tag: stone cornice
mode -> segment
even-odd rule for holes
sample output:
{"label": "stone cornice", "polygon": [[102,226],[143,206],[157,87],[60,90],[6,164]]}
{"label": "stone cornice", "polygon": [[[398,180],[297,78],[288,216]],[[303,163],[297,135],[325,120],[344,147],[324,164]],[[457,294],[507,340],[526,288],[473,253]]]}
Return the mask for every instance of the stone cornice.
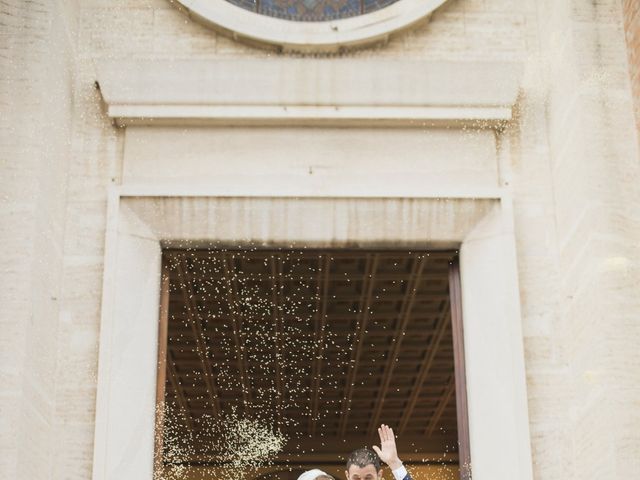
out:
{"label": "stone cornice", "polygon": [[104,62],[98,66],[98,82],[108,114],[118,126],[137,125],[218,125],[391,126],[437,127],[446,126],[498,127],[511,119],[513,106],[517,100],[520,71],[519,65],[513,63],[404,61],[380,59],[266,59],[207,61],[138,61],[120,60]]}

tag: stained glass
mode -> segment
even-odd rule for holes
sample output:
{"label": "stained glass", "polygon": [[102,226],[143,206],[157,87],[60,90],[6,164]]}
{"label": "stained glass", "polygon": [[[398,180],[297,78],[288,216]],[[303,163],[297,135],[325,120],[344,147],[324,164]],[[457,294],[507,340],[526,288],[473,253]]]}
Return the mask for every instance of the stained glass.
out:
{"label": "stained glass", "polygon": [[247,10],[260,14],[283,19],[307,22],[336,20],[370,13],[397,2],[399,0],[226,0],[230,3]]}

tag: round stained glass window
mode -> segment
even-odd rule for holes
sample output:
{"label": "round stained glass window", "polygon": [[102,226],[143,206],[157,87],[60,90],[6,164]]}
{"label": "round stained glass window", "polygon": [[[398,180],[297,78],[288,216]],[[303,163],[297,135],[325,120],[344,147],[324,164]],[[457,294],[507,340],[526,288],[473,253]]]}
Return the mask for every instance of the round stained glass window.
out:
{"label": "round stained glass window", "polygon": [[429,18],[430,14],[448,0],[170,0],[187,12],[190,17],[212,27],[241,41],[245,40],[253,45],[275,46],[283,52],[295,52],[334,53],[348,49],[383,43],[387,41],[390,35]]}
{"label": "round stained glass window", "polygon": [[255,13],[288,20],[307,22],[330,21],[371,13],[397,2],[399,0],[225,0],[232,4]]}

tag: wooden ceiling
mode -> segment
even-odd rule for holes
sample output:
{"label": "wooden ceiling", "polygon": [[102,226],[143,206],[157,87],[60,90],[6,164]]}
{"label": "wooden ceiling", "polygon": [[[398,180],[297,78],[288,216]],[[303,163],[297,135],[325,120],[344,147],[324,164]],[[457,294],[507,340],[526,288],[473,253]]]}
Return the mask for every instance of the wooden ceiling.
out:
{"label": "wooden ceiling", "polygon": [[[210,425],[219,418],[248,418],[283,434],[287,442],[278,459],[284,461],[334,462],[354,448],[375,444],[378,424],[387,423],[395,429],[399,439],[399,449],[407,461],[446,454],[455,459],[456,445],[456,404],[449,293],[449,266],[456,253],[451,251],[335,250],[242,250],[214,249],[210,250],[165,250],[163,275],[168,276],[168,337],[165,394],[168,418],[192,439],[187,462],[214,465],[225,460]],[[171,442],[165,439],[165,454]]]}

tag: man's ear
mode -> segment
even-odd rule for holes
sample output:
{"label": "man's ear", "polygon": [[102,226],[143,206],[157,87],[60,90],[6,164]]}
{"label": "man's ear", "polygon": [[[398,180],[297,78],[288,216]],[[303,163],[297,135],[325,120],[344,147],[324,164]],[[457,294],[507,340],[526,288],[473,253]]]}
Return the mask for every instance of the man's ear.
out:
{"label": "man's ear", "polygon": [[378,477],[379,479],[382,478],[383,474],[383,469],[381,468],[378,472]]}
{"label": "man's ear", "polygon": [[348,470],[345,470],[345,477],[347,480],[349,479],[349,475]]}

